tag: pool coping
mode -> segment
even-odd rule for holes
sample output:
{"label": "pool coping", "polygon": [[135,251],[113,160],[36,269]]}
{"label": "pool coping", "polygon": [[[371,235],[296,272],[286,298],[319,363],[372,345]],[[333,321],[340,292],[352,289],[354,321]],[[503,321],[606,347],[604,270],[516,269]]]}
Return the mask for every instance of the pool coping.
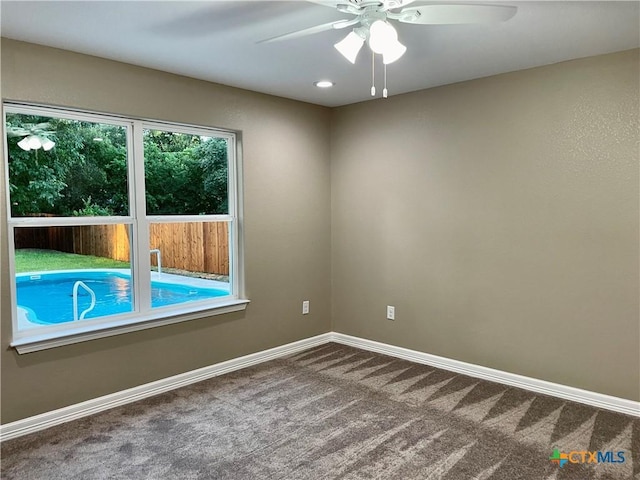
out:
{"label": "pool coping", "polygon": [[[198,287],[203,288],[208,288],[229,289],[229,282],[224,282],[217,280],[198,278],[200,277],[190,277],[171,273],[151,271],[151,281],[180,284],[181,285]],[[21,277],[52,274],[65,274],[77,272],[79,273],[88,272],[112,272],[131,276],[131,269],[113,268],[96,268],[98,269],[50,270],[26,272],[17,273],[16,278]]]}

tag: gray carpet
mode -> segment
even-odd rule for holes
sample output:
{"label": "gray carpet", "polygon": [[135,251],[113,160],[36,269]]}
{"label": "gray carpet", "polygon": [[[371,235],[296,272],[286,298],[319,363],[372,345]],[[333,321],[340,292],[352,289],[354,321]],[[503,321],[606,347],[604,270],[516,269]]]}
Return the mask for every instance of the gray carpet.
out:
{"label": "gray carpet", "polygon": [[[90,480],[95,479],[309,479],[582,480],[593,479],[640,480],[640,419],[622,415],[336,344],[327,344],[287,358],[278,359],[1,444],[2,479]],[[566,463],[561,467],[549,459],[555,446],[560,452],[581,451],[623,452],[624,463]]]}

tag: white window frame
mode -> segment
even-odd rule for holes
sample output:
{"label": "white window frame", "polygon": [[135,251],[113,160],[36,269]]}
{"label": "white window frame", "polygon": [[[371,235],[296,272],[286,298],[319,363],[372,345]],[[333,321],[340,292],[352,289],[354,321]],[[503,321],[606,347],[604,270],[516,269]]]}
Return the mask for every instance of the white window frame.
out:
{"label": "white window frame", "polygon": [[[9,184],[8,150],[6,131],[4,137],[4,162],[7,209],[7,225],[12,317],[12,345],[20,353],[27,353],[69,344],[215,315],[244,310],[249,302],[244,296],[244,279],[240,222],[242,218],[241,185],[241,167],[237,136],[235,132],[213,128],[118,116],[54,107],[50,107],[14,102],[3,102],[3,123],[6,127],[6,113],[36,115],[124,126],[127,132],[127,148],[129,215],[96,217],[12,217]],[[126,224],[131,230],[131,270],[134,304],[132,312],[79,321],[19,330],[18,325],[14,232],[16,228],[32,226],[45,227],[54,226],[101,225],[106,224]],[[176,215],[146,216],[143,134],[144,129],[159,130],[227,139],[228,151],[228,213],[223,215]],[[229,226],[229,257],[230,295],[222,297],[155,308],[151,308],[151,265],[149,251],[150,223],[179,223],[183,222],[227,222]]]}

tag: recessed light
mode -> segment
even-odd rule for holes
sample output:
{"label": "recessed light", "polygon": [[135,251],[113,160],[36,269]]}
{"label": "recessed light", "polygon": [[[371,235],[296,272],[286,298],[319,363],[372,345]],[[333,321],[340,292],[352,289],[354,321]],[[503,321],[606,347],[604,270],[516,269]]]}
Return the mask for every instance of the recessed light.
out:
{"label": "recessed light", "polygon": [[323,81],[318,81],[314,82],[314,84],[316,87],[323,88],[329,88],[335,85],[334,82],[326,80],[321,80]]}

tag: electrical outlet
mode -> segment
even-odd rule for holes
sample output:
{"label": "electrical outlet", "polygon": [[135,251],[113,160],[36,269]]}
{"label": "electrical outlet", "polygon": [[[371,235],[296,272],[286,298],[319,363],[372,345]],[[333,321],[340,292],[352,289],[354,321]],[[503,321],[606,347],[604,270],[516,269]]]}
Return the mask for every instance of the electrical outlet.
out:
{"label": "electrical outlet", "polygon": [[387,306],[387,319],[390,320],[395,320],[395,307],[393,306]]}
{"label": "electrical outlet", "polygon": [[304,315],[309,314],[310,304],[311,303],[307,300],[304,300],[302,304],[302,314]]}

